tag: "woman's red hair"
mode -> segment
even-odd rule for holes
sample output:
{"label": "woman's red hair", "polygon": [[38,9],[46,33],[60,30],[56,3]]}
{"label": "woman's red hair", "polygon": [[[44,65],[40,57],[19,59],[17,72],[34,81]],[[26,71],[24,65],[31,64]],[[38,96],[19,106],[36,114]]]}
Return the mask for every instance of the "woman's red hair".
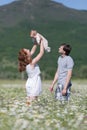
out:
{"label": "woman's red hair", "polygon": [[26,65],[27,65],[32,62],[32,60],[31,56],[29,56],[25,50],[26,49],[22,49],[19,51],[18,58],[18,69],[20,72],[25,71],[26,67]]}

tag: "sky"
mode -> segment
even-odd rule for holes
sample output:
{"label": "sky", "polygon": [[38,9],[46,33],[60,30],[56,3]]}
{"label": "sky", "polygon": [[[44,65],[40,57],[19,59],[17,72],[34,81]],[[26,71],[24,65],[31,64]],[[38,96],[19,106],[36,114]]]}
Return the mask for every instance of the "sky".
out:
{"label": "sky", "polygon": [[66,6],[70,8],[76,9],[79,10],[87,10],[87,0],[54,0],[54,1],[61,3]]}
{"label": "sky", "polygon": [[[70,8],[76,9],[79,10],[87,10],[87,0],[52,0],[60,3],[61,3]],[[0,6],[1,6],[12,3],[14,1],[18,1],[16,0],[0,0]]]}
{"label": "sky", "polygon": [[12,1],[17,1],[15,0],[0,0],[0,6],[8,4],[14,2]]}

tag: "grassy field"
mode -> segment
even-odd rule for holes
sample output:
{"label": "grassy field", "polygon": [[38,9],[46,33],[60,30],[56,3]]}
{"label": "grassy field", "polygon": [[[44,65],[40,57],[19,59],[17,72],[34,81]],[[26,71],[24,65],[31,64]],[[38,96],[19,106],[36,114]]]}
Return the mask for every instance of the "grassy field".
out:
{"label": "grassy field", "polygon": [[62,103],[54,99],[54,93],[50,93],[49,91],[49,87],[51,83],[51,81],[43,81],[43,92],[41,96],[39,97],[38,101],[33,102],[28,106],[27,107],[26,100],[25,81],[19,81],[15,80],[11,81],[6,80],[0,80],[0,130],[80,130],[87,130],[87,81],[85,80],[73,80],[73,84],[72,89],[71,98],[69,102],[66,102]]}

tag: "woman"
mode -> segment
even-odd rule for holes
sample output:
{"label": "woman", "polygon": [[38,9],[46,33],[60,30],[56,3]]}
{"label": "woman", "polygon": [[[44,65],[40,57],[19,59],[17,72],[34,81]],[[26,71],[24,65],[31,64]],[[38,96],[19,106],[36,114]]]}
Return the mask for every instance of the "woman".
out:
{"label": "woman", "polygon": [[44,48],[42,43],[40,43],[40,51],[35,58],[32,59],[31,55],[32,55],[34,51],[33,50],[35,50],[35,44],[32,51],[31,49],[31,51],[27,49],[24,48],[19,51],[18,60],[19,64],[18,62],[18,67],[20,72],[25,71],[27,72],[28,78],[26,84],[26,88],[27,96],[28,98],[27,103],[35,99],[37,99],[42,90],[41,81],[40,72],[41,74],[39,66],[37,64],[38,61],[40,60],[44,53]]}

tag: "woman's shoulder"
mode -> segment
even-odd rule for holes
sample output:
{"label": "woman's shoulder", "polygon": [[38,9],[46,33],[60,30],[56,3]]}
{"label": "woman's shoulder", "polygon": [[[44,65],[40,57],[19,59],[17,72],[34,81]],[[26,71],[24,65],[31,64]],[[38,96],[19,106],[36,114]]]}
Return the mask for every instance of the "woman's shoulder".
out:
{"label": "woman's shoulder", "polygon": [[26,68],[29,68],[30,66],[30,64],[26,65]]}

